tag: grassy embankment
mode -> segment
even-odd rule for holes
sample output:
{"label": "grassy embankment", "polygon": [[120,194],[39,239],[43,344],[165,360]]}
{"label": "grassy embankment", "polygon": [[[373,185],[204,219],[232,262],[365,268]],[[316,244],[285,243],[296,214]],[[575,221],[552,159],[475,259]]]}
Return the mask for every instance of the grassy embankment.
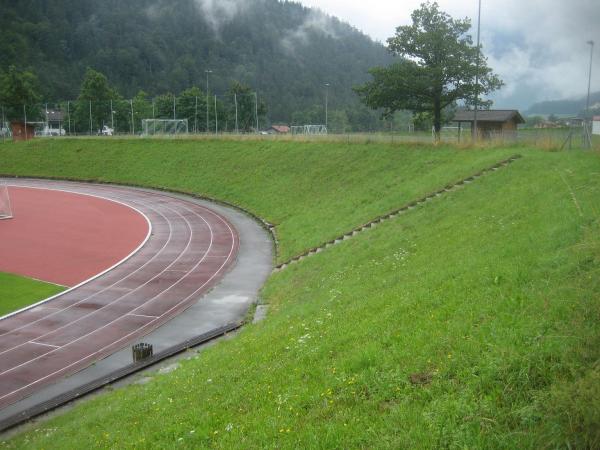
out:
{"label": "grassy embankment", "polygon": [[310,143],[271,141],[204,140],[197,141],[81,139],[65,140],[39,139],[28,143],[0,145],[0,174],[63,177],[117,182],[172,189],[199,194],[240,205],[276,225],[280,244],[279,263],[305,250],[333,238],[361,223],[442,186],[447,182],[462,178],[512,154],[516,150],[498,149],[485,152],[458,151],[448,147],[420,153],[428,147],[401,147],[386,145],[347,145],[343,143],[314,142]]}
{"label": "grassy embankment", "polygon": [[[172,448],[261,448],[270,446],[288,448],[414,448],[487,448],[598,447],[600,443],[600,330],[600,156],[596,153],[546,153],[522,150],[525,157],[516,163],[274,275],[264,288],[263,299],[272,305],[269,321],[246,327],[238,337],[203,352],[169,375],[155,375],[151,383],[131,386],[94,399],[3,445],[10,448],[135,447]],[[422,148],[418,151],[398,150],[424,165],[441,153],[465,167],[473,163],[465,153]],[[368,164],[353,164],[350,170],[332,172],[329,177],[367,182]],[[397,195],[403,184],[386,185],[385,176],[372,186],[373,198]],[[12,167],[27,168],[39,156],[9,150]],[[299,166],[295,169],[317,186],[323,176]],[[406,178],[401,160],[388,160],[386,164]],[[438,171],[438,186],[454,177]],[[317,216],[317,212],[294,209],[293,214]],[[63,176],[82,176],[73,165]],[[353,205],[363,213],[371,205],[361,202]],[[498,157],[498,153],[484,153],[478,156]]]}
{"label": "grassy embankment", "polygon": [[64,290],[64,288],[59,286],[10,274],[0,272],[0,317],[54,295]]}

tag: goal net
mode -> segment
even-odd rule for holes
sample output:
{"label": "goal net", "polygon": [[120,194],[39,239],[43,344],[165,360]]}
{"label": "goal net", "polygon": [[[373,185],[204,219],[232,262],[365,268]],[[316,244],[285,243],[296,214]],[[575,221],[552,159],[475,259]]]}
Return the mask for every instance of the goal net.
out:
{"label": "goal net", "polygon": [[8,219],[13,217],[12,212],[11,204],[8,189],[6,185],[0,185],[0,219]]}
{"label": "goal net", "polygon": [[143,136],[164,135],[188,134],[188,119],[143,119],[142,124]]}
{"label": "goal net", "polygon": [[291,131],[293,135],[324,135],[328,134],[327,126],[323,125],[305,125],[301,126],[292,126]]}

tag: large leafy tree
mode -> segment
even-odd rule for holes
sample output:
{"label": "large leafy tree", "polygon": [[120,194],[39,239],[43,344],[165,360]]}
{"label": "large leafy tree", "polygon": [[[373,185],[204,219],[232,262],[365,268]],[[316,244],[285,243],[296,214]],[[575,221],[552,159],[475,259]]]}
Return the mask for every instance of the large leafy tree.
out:
{"label": "large leafy tree", "polygon": [[[433,117],[433,124],[438,138],[441,127],[442,110],[462,99],[469,106],[478,95],[487,94],[501,87],[503,83],[487,65],[487,60],[481,53],[481,49],[474,45],[468,32],[471,27],[470,19],[455,20],[446,13],[440,10],[438,4],[427,2],[412,13],[412,25],[401,26],[397,28],[396,35],[388,40],[388,48],[394,55],[402,57],[402,60],[388,67],[376,67],[370,71],[373,80],[356,89],[358,93],[369,107],[376,109],[382,107],[387,115],[399,110],[412,110],[415,114],[428,113]],[[490,102],[480,102],[480,105],[488,106]],[[478,76],[480,83],[475,83]]]}
{"label": "large leafy tree", "polygon": [[79,132],[89,132],[93,133],[101,129],[103,125],[112,125],[113,121],[129,126],[130,122],[130,114],[128,114],[127,108],[120,95],[109,83],[105,75],[95,70],[88,68],[81,86],[73,115],[75,121],[76,127]]}
{"label": "large leafy tree", "polygon": [[0,103],[3,107],[5,117],[10,120],[23,120],[26,113],[28,121],[39,118],[40,112],[40,106],[38,103],[40,100],[38,79],[34,73],[27,71],[20,71],[14,66],[10,66],[6,74],[0,73]]}

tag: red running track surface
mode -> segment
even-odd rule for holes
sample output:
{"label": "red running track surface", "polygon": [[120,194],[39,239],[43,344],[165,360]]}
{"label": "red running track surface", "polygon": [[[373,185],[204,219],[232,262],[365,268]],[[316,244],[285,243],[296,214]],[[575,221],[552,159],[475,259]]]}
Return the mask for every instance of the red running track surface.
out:
{"label": "red running track surface", "polygon": [[40,388],[84,368],[124,347],[163,324],[196,302],[201,295],[213,287],[235,262],[239,244],[237,232],[222,216],[200,205],[164,194],[112,186],[29,180],[11,180],[10,183],[25,186],[66,190],[84,194],[91,194],[124,203],[138,210],[148,218],[152,227],[152,233],[144,245],[126,261],[104,274],[40,305],[0,320],[0,409],[36,392]]}
{"label": "red running track surface", "polygon": [[135,210],[122,204],[94,197],[56,190],[8,187],[14,218],[0,222],[0,271],[21,275],[56,284],[72,287],[108,269],[131,254],[146,238],[149,231],[149,225],[144,216]]}

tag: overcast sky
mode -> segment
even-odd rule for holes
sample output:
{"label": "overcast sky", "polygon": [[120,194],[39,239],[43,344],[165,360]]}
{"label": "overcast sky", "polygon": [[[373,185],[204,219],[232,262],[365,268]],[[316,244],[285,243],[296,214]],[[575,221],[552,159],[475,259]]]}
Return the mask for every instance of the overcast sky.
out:
{"label": "overcast sky", "polygon": [[[493,97],[496,107],[513,107],[525,109],[536,101],[576,97],[584,97],[587,92],[590,46],[585,43],[590,40],[595,40],[592,82],[592,91],[600,91],[600,0],[482,0],[482,41],[484,54],[489,58],[489,63],[507,85]],[[375,39],[383,42],[394,33],[397,26],[411,23],[410,13],[419,6],[422,0],[298,0],[305,5],[318,8],[349,23]],[[475,40],[477,9],[477,0],[438,0],[440,8],[456,18],[471,17],[473,24],[473,36]]]}

